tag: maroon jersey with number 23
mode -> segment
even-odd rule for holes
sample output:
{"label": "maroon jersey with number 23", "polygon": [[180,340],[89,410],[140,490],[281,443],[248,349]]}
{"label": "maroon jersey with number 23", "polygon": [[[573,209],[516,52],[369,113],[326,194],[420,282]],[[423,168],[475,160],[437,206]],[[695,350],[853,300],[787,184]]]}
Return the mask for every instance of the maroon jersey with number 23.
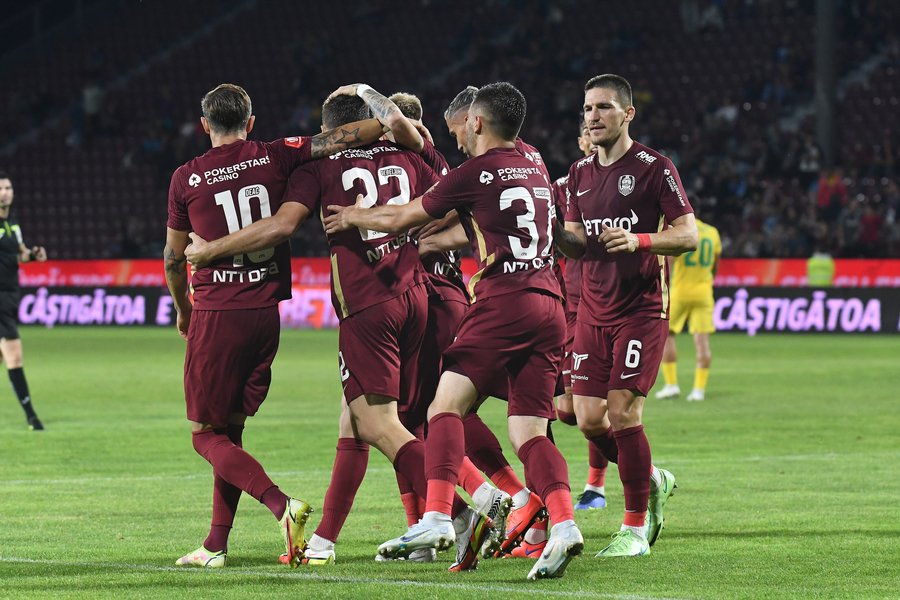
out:
{"label": "maroon jersey with number 23", "polygon": [[[306,137],[292,137],[269,143],[243,140],[214,148],[177,169],[171,180],[168,204],[168,228],[179,231],[193,231],[206,240],[214,240],[235,232],[261,219],[275,214],[280,206],[291,172],[310,159],[310,140]],[[271,248],[218,260],[193,273],[191,282],[195,310],[229,310],[270,307],[291,296],[290,245],[286,242]]]}
{"label": "maroon jersey with number 23", "polygon": [[555,208],[548,182],[541,168],[531,159],[515,148],[494,148],[454,169],[423,197],[423,209],[431,216],[439,219],[452,209],[456,209],[471,244],[480,269],[470,280],[469,287],[473,300],[529,289],[539,290],[557,296],[561,295],[560,287],[552,271],[553,264]]}
{"label": "maroon jersey with number 23", "polygon": [[[329,215],[328,205],[353,206],[359,193],[363,195],[363,205],[367,208],[378,205],[402,205],[422,194],[439,180],[418,154],[389,142],[378,142],[369,146],[343,151],[298,169],[291,178],[285,201],[299,202],[314,212],[320,209],[322,218]],[[327,236],[331,250],[333,307],[341,320],[368,307],[399,296],[416,284],[424,282],[425,277],[416,246],[411,243],[407,233],[394,236],[374,231],[355,228]]]}

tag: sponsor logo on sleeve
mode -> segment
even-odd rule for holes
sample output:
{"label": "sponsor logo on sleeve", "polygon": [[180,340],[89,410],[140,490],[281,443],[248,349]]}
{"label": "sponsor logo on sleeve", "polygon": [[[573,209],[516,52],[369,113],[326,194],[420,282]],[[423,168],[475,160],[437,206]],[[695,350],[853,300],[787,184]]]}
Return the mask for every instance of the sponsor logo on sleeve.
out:
{"label": "sponsor logo on sleeve", "polygon": [[480,175],[479,180],[482,184],[489,185],[493,181],[494,177],[492,174],[486,171],[482,171]]}
{"label": "sponsor logo on sleeve", "polygon": [[641,151],[635,155],[635,158],[649,165],[656,161],[657,157],[651,155],[645,151]]}
{"label": "sponsor logo on sleeve", "polygon": [[441,174],[442,176],[446,176],[448,172],[448,170],[445,166],[444,168],[442,168]]}
{"label": "sponsor logo on sleeve", "polygon": [[588,156],[584,158],[583,158],[576,163],[576,168],[581,168],[585,166],[590,164],[594,158],[594,156],[596,155],[592,154]]}
{"label": "sponsor logo on sleeve", "polygon": [[198,187],[200,182],[201,182],[201,178],[195,173],[192,173],[188,181],[189,185],[193,187]]}
{"label": "sponsor logo on sleeve", "polygon": [[676,194],[681,204],[681,206],[685,206],[685,201],[681,192],[674,178],[669,169],[664,169],[664,176],[666,177],[666,181],[671,191]]}
{"label": "sponsor logo on sleeve", "polygon": [[627,196],[631,194],[634,190],[635,186],[635,177],[631,175],[621,175],[618,181],[618,190],[623,196]]}
{"label": "sponsor logo on sleeve", "polygon": [[304,138],[300,137],[289,137],[284,139],[285,145],[290,146],[296,148],[300,148],[304,142]]}

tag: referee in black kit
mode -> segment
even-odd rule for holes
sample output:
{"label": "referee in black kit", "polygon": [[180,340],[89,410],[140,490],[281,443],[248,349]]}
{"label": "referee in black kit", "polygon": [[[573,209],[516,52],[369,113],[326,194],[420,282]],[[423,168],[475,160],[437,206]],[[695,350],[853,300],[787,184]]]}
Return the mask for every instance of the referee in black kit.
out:
{"label": "referee in black kit", "polygon": [[13,389],[26,415],[30,430],[41,430],[45,429],[33,408],[23,368],[22,346],[18,331],[18,317],[19,293],[18,264],[36,260],[42,262],[47,260],[45,248],[36,246],[30,249],[24,245],[20,226],[15,218],[9,214],[14,195],[11,178],[6,172],[0,172],[0,352],[7,365],[8,373]]}

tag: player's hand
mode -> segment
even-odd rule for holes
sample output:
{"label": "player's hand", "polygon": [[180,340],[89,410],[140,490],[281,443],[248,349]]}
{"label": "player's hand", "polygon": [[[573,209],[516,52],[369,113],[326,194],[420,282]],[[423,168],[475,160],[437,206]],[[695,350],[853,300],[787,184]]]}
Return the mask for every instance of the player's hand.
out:
{"label": "player's hand", "polygon": [[434,141],[431,134],[427,127],[419,120],[412,119],[408,119],[410,122],[422,136],[425,139],[432,145],[434,145]]}
{"label": "player's hand", "polygon": [[192,312],[191,304],[187,306],[189,307],[182,311],[177,311],[176,326],[180,336],[187,342]]}
{"label": "player's hand", "polygon": [[191,242],[185,249],[184,253],[188,263],[196,270],[207,266],[212,260],[209,250],[209,243],[194,232],[188,234]]}
{"label": "player's hand", "polygon": [[420,257],[423,257],[435,252],[440,251],[433,242],[434,237],[424,237],[417,240],[417,246]]}
{"label": "player's hand", "polygon": [[639,241],[636,235],[631,233],[620,227],[613,227],[609,228],[604,228],[599,237],[599,242],[605,245],[606,250],[610,253],[632,253],[638,250],[639,245]]}
{"label": "player's hand", "polygon": [[326,99],[325,103],[327,103],[335,97],[340,95],[355,96],[357,95],[357,88],[363,84],[356,83],[358,84],[353,84],[341,86],[336,90],[331,93]]}
{"label": "player's hand", "polygon": [[436,234],[455,225],[458,221],[458,215],[454,209],[442,218],[432,221],[420,226],[412,228],[409,233],[412,238],[419,239],[423,239]]}
{"label": "player's hand", "polygon": [[359,194],[355,205],[348,207],[336,205],[330,205],[326,208],[332,213],[325,217],[323,224],[327,235],[350,229],[355,226],[353,222],[353,218],[359,211],[366,210],[362,208],[363,196]]}
{"label": "player's hand", "polygon": [[40,262],[44,262],[47,260],[47,256],[45,248],[40,246],[36,246],[31,249],[31,259]]}

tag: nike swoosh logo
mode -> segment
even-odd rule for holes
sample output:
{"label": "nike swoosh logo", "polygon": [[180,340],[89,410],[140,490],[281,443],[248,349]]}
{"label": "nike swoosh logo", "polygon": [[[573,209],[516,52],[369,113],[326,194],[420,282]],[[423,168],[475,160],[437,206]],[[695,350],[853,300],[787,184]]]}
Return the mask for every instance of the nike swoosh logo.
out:
{"label": "nike swoosh logo", "polygon": [[640,372],[636,373],[634,373],[632,374],[626,375],[623,373],[620,378],[621,379],[627,379],[636,376],[640,374]]}
{"label": "nike swoosh logo", "polygon": [[576,192],[576,196],[580,197],[581,196],[592,190],[590,189],[582,191],[580,191],[580,190]]}
{"label": "nike swoosh logo", "polygon": [[412,536],[403,536],[400,541],[406,542],[414,540],[423,535],[426,532],[420,532]]}
{"label": "nike swoosh logo", "polygon": [[525,555],[527,556],[531,556],[532,554],[541,552],[542,548],[535,548],[528,550],[527,548],[525,551]]}

